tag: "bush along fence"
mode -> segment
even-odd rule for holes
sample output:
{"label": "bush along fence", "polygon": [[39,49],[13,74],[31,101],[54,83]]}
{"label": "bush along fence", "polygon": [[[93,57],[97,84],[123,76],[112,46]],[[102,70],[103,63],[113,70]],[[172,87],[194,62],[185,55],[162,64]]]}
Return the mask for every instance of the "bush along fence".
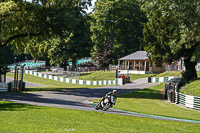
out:
{"label": "bush along fence", "polygon": [[168,77],[148,77],[148,83],[162,82],[166,82],[170,80],[170,79],[177,78],[177,76],[170,76]]}
{"label": "bush along fence", "polygon": [[42,74],[42,73],[29,70],[25,70],[25,73],[28,74],[43,78],[50,79],[62,82],[77,84],[86,85],[123,85],[123,80],[119,78],[117,78],[114,80],[109,80],[97,81],[81,80],[76,79],[72,79],[61,77],[50,75],[46,74]]}

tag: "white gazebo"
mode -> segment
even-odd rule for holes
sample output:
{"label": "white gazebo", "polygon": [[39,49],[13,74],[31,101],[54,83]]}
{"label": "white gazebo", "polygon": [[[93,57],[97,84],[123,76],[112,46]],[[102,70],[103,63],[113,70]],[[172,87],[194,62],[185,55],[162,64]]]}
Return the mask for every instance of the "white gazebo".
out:
{"label": "white gazebo", "polygon": [[155,63],[151,61],[147,55],[147,52],[145,51],[138,51],[136,52],[121,58],[118,61],[118,69],[120,72],[121,73],[128,74],[126,73],[133,74],[141,74],[156,73],[165,71],[165,65],[161,62],[157,62]]}

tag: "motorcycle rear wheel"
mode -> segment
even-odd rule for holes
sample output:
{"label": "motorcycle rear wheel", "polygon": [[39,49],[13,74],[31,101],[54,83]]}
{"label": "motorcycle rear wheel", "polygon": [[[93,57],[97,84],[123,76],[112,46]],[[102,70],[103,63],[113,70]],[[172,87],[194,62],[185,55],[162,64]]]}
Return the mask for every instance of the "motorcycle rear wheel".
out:
{"label": "motorcycle rear wheel", "polygon": [[103,108],[102,110],[105,111],[107,111],[110,107],[111,104],[109,103],[107,103]]}

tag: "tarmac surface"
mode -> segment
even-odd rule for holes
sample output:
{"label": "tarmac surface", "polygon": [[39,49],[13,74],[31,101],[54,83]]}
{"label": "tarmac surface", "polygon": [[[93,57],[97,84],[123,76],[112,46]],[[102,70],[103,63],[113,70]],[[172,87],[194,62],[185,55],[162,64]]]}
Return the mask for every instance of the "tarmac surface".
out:
{"label": "tarmac surface", "polygon": [[195,121],[165,117],[153,115],[143,114],[115,109],[112,109],[112,108],[107,111],[95,110],[94,108],[94,104],[90,102],[90,100],[95,99],[99,99],[109,92],[115,89],[117,90],[119,95],[127,93],[134,91],[136,91],[149,87],[159,84],[160,83],[147,83],[147,78],[143,78],[145,79],[140,79],[128,84],[119,86],[109,86],[96,88],[84,89],[78,89],[62,91],[56,91],[38,92],[18,93],[0,93],[0,100],[4,99],[4,100],[18,103],[31,104],[31,105],[46,106],[62,108],[81,110],[88,111],[95,111],[107,113],[111,113],[125,115],[143,117],[147,117],[160,120],[163,120],[178,121],[196,123],[200,124],[200,121]]}

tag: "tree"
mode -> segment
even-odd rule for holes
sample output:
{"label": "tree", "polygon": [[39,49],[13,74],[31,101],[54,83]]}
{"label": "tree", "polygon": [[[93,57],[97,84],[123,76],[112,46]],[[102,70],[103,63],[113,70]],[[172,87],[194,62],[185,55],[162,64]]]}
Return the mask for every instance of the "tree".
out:
{"label": "tree", "polygon": [[144,14],[141,10],[140,8],[140,4],[138,1],[128,0],[99,0],[96,4],[93,13],[91,14],[92,20],[91,24],[92,40],[97,46],[94,47],[99,47],[99,45],[104,45],[108,40],[111,44],[113,49],[112,50],[112,55],[114,58],[116,62],[118,58],[134,52],[138,50],[139,50],[140,44],[138,37],[142,37],[142,28],[143,28],[141,23],[146,21],[146,18]]}
{"label": "tree", "polygon": [[[27,43],[31,40],[36,40],[40,39],[49,38],[51,34],[55,34],[59,35],[63,33],[63,28],[70,28],[69,20],[67,21],[66,17],[63,17],[63,13],[67,14],[70,10],[69,8],[67,13],[65,7],[60,7],[58,3],[54,4],[56,2],[49,3],[51,2],[50,0],[45,2],[41,0],[41,4],[35,2],[31,3],[21,0],[11,1],[13,0],[5,0],[5,2],[0,2],[0,6],[2,10],[0,15],[0,19],[1,31],[0,30],[1,38],[1,43],[0,47],[4,47],[8,44],[14,44],[16,48],[20,49],[22,44]],[[67,6],[70,8],[71,4]],[[68,15],[68,20],[70,17],[70,15]],[[66,21],[65,23],[62,21]],[[60,13],[55,13],[58,12]],[[61,25],[63,26],[58,26]]]}
{"label": "tree", "polygon": [[110,63],[111,65],[112,59],[112,46],[111,42],[107,41],[109,42],[107,42],[102,46],[104,47],[96,47],[98,46],[93,47],[93,49],[91,50],[93,50],[92,54],[93,60],[97,63],[98,67],[104,70],[104,72],[106,67],[107,69]]}
{"label": "tree", "polygon": [[[27,2],[23,0],[5,0],[0,3],[1,10],[0,13],[0,24],[1,28],[0,33],[0,48],[4,47],[8,45],[12,45],[14,49],[18,50],[19,53],[24,51],[21,51],[21,46],[25,47],[25,51],[32,55],[36,58],[43,55],[42,54],[43,45],[40,44],[47,44],[45,43],[53,42],[55,38],[63,38],[68,39],[71,34],[74,30],[75,25],[77,25],[77,11],[78,7],[82,8],[86,8],[86,4],[84,5],[83,3],[88,3],[92,0],[82,0],[80,5],[80,0],[32,0],[32,2]],[[84,13],[85,11],[81,9],[80,13]]]}
{"label": "tree", "polygon": [[91,56],[89,54],[93,45],[92,44],[91,40],[90,35],[91,34],[89,29],[90,25],[89,23],[90,17],[84,12],[85,6],[85,4],[88,4],[88,2],[84,2],[77,5],[76,11],[73,15],[75,16],[74,23],[71,28],[71,32],[66,32],[64,36],[60,37],[55,37],[54,39],[47,41],[41,43],[37,45],[39,50],[39,54],[46,52],[48,56],[50,59],[51,64],[60,63],[64,64],[64,68],[66,68],[66,62],[71,59],[73,63],[72,64],[72,69],[74,70],[76,67],[76,59],[78,58]]}
{"label": "tree", "polygon": [[184,62],[185,64],[186,70],[183,74],[184,78],[187,82],[194,78],[195,80],[197,77],[195,66],[199,58],[199,54],[200,44],[199,46],[200,31],[198,27],[200,24],[199,20],[200,16],[199,13],[200,9],[198,7],[200,6],[200,2],[196,0],[192,1],[182,0],[184,1],[174,0],[176,1],[170,0],[155,0],[151,1],[146,1],[143,7],[147,14],[149,21],[145,25],[143,32],[144,37],[143,40],[143,44],[145,49],[151,56],[152,60],[161,60],[166,62],[170,62],[177,59],[184,58]]}

